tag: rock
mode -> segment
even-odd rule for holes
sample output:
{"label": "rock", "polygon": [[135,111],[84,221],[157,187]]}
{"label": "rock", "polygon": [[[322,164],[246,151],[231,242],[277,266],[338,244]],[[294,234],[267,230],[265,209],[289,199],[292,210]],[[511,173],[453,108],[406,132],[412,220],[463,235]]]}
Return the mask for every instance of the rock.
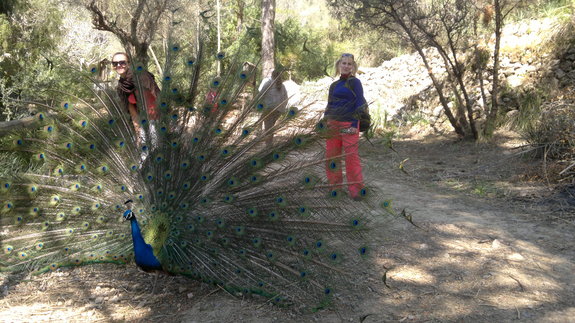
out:
{"label": "rock", "polygon": [[432,113],[432,115],[436,118],[438,118],[441,114],[443,112],[443,108],[442,106],[439,106],[435,107]]}
{"label": "rock", "polygon": [[501,247],[501,244],[499,240],[497,239],[495,239],[493,240],[491,245],[492,249],[497,249]]}
{"label": "rock", "polygon": [[522,261],[526,259],[522,256],[522,255],[518,253],[515,253],[507,257],[508,260],[517,261]]}

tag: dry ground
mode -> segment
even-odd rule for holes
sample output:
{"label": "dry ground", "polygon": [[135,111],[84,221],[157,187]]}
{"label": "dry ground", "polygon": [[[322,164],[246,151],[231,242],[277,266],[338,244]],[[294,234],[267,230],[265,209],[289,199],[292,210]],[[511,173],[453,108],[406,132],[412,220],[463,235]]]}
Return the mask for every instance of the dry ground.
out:
{"label": "dry ground", "polygon": [[[375,254],[366,287],[344,296],[345,304],[335,309],[300,316],[253,300],[234,297],[222,290],[180,277],[158,277],[156,294],[150,294],[154,277],[139,271],[132,265],[124,267],[104,265],[60,271],[33,278],[9,277],[0,284],[0,322],[34,321],[67,321],[217,322],[511,322],[575,322],[575,316],[575,224],[575,199],[565,191],[551,191],[536,174],[540,173],[540,163],[517,155],[521,142],[512,134],[499,134],[495,143],[483,144],[455,141],[451,138],[434,136],[399,140],[394,143],[395,153],[379,142],[372,146],[365,143],[361,151],[365,165],[364,174],[392,200],[396,210],[405,209],[419,227],[415,227],[404,221],[389,221],[382,219],[375,224],[370,236]],[[403,172],[397,166],[403,162]]]}

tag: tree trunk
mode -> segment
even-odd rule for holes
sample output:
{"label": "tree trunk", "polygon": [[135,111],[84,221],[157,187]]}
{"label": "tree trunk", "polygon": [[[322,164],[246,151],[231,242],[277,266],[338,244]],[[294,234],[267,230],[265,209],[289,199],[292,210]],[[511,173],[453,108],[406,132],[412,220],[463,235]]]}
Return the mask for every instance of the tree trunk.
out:
{"label": "tree trunk", "polygon": [[244,1],[242,0],[237,0],[237,6],[238,6],[236,14],[237,20],[237,22],[236,29],[238,33],[242,33],[241,32],[243,28],[244,18]]}
{"label": "tree trunk", "polygon": [[391,11],[387,13],[403,30],[406,34],[409,40],[420,56],[428,72],[428,74],[432,81],[433,85],[436,90],[445,113],[452,126],[457,134],[462,137],[466,136],[465,130],[454,116],[448,105],[448,101],[443,92],[443,86],[435,76],[424,52],[411,29],[406,24],[401,15],[397,12],[392,5]]}
{"label": "tree trunk", "polygon": [[262,38],[261,60],[262,72],[261,77],[264,78],[270,76],[275,67],[275,57],[274,53],[275,49],[274,33],[275,29],[274,25],[275,15],[275,8],[276,0],[262,0],[262,28],[261,26]]}
{"label": "tree trunk", "polygon": [[494,0],[495,20],[495,41],[493,70],[492,91],[492,97],[491,108],[487,116],[484,128],[484,134],[486,137],[490,137],[494,134],[498,114],[499,112],[499,87],[500,47],[502,30],[503,20],[502,8],[501,5],[500,0]]}

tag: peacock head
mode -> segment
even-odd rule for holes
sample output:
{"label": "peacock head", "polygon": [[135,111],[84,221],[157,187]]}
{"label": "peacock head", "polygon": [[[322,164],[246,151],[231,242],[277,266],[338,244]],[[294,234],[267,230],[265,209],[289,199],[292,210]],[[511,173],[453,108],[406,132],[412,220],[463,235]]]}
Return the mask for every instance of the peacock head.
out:
{"label": "peacock head", "polygon": [[131,206],[133,202],[132,200],[128,200],[124,203],[128,209],[123,213],[123,216],[124,220],[130,220],[136,217],[135,216],[135,215],[131,209]]}
{"label": "peacock head", "polygon": [[123,214],[123,216],[124,220],[130,220],[134,218],[135,218],[135,214],[133,213],[131,209],[126,210]]}

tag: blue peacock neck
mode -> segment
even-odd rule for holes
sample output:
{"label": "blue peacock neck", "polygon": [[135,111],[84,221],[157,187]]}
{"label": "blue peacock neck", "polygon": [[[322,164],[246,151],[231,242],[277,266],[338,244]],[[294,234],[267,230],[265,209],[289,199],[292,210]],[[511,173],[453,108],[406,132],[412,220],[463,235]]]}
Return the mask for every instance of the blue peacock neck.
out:
{"label": "blue peacock neck", "polygon": [[132,233],[134,251],[135,259],[136,264],[144,270],[146,271],[153,270],[161,270],[162,266],[161,264],[154,254],[151,245],[147,244],[144,239],[140,228],[135,216],[130,218],[131,226],[131,235]]}

